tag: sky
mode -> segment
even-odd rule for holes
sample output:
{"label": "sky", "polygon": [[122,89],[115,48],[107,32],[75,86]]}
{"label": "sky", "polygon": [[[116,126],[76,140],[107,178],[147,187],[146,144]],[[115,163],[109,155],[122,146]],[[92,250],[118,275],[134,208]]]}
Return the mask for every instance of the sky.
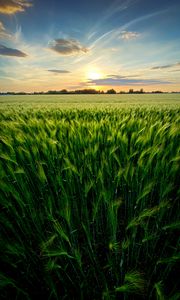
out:
{"label": "sky", "polygon": [[23,91],[28,92],[66,89],[70,90],[92,88],[105,91],[112,88],[118,91],[138,90],[142,88],[146,91],[159,90],[168,91],[180,91],[180,0],[67,0],[0,0],[0,92],[15,91],[13,92]]}

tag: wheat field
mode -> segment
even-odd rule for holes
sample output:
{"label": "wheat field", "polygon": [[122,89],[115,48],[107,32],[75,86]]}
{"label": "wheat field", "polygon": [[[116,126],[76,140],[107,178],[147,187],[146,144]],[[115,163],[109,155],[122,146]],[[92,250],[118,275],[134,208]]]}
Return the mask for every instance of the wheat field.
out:
{"label": "wheat field", "polygon": [[0,162],[1,174],[0,193],[1,201],[0,224],[0,291],[1,299],[34,299],[39,296],[45,299],[90,299],[94,300],[133,299],[179,300],[180,296],[178,289],[179,279],[177,275],[178,263],[180,258],[178,232],[180,226],[179,215],[179,201],[180,191],[179,187],[180,131],[180,102],[179,95],[131,95],[113,96],[103,95],[89,96],[0,96],[1,147]]}

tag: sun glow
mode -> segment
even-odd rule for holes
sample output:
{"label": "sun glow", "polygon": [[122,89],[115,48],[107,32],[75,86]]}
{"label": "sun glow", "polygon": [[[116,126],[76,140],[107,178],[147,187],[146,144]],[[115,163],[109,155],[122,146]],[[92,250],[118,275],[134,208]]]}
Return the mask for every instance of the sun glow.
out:
{"label": "sun glow", "polygon": [[88,70],[87,74],[87,78],[91,80],[96,80],[102,78],[102,73],[98,71],[100,70],[95,69],[92,69]]}

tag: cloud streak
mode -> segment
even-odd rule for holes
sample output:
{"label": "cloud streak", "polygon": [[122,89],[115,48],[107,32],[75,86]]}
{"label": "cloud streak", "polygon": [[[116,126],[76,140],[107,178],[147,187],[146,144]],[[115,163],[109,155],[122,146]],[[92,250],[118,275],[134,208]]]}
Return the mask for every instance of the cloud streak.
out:
{"label": "cloud streak", "polygon": [[25,57],[28,55],[23,52],[17,49],[11,48],[9,48],[1,44],[0,45],[0,55],[7,56],[21,57]]}
{"label": "cloud streak", "polygon": [[65,74],[72,73],[70,71],[66,70],[59,70],[55,69],[51,69],[46,71],[59,74]]}
{"label": "cloud streak", "polygon": [[8,39],[12,37],[10,33],[8,33],[4,26],[2,22],[0,20],[0,38],[3,39]]}
{"label": "cloud streak", "polygon": [[156,66],[151,68],[151,70],[157,70],[166,69],[174,67],[179,67],[180,66],[180,62],[175,63],[166,65]]}
{"label": "cloud streak", "polygon": [[18,12],[24,12],[26,8],[31,7],[32,5],[32,3],[31,3],[26,0],[0,0],[0,13],[2,14],[6,14],[10,15],[14,14]]}
{"label": "cloud streak", "polygon": [[89,79],[88,84],[100,86],[119,86],[117,85],[125,86],[123,85],[130,86],[149,85],[164,84],[169,84],[172,82],[160,80],[146,79],[128,79],[128,77],[124,76],[119,76],[113,75],[115,76],[104,78],[105,79],[90,80]]}
{"label": "cloud streak", "polygon": [[91,28],[91,32],[88,35],[88,40],[92,39],[92,37],[96,35],[99,29],[99,28],[103,27],[104,22],[105,23],[116,14],[127,9],[136,2],[138,1],[136,0],[115,0],[117,1],[112,1],[112,4],[109,6],[107,8],[102,15],[102,18],[99,20],[97,22],[93,28]]}
{"label": "cloud streak", "polygon": [[122,75],[124,76],[118,75],[107,75],[107,78],[120,79],[126,79],[133,78],[134,80],[134,77],[139,77],[139,75],[137,74],[133,75],[126,75],[128,76]]}
{"label": "cloud streak", "polygon": [[[124,31],[131,26],[150,19],[157,16],[162,14],[168,11],[169,10],[165,9],[163,10],[157,11],[153,13],[147,14],[140,17],[134,19],[128,22],[120,27],[116,29],[112,29],[112,30],[106,32],[92,42],[91,47],[91,48],[95,48],[94,47],[101,42],[101,46],[105,46],[108,41],[109,44],[110,40],[120,39],[119,38],[119,37],[123,31]],[[102,42],[104,39],[104,43]]]}
{"label": "cloud streak", "polygon": [[72,39],[55,39],[54,41],[50,43],[50,49],[61,55],[77,55],[82,53],[86,53],[90,50],[88,48],[82,45],[81,44],[79,41]]}

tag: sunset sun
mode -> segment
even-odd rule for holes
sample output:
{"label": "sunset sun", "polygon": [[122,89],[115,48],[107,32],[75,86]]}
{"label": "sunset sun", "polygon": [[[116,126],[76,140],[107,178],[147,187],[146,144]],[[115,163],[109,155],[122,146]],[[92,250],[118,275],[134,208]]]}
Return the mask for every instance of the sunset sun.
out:
{"label": "sunset sun", "polygon": [[87,74],[87,78],[91,80],[97,80],[101,78],[102,78],[102,74],[99,70],[93,69],[92,70],[88,70]]}

